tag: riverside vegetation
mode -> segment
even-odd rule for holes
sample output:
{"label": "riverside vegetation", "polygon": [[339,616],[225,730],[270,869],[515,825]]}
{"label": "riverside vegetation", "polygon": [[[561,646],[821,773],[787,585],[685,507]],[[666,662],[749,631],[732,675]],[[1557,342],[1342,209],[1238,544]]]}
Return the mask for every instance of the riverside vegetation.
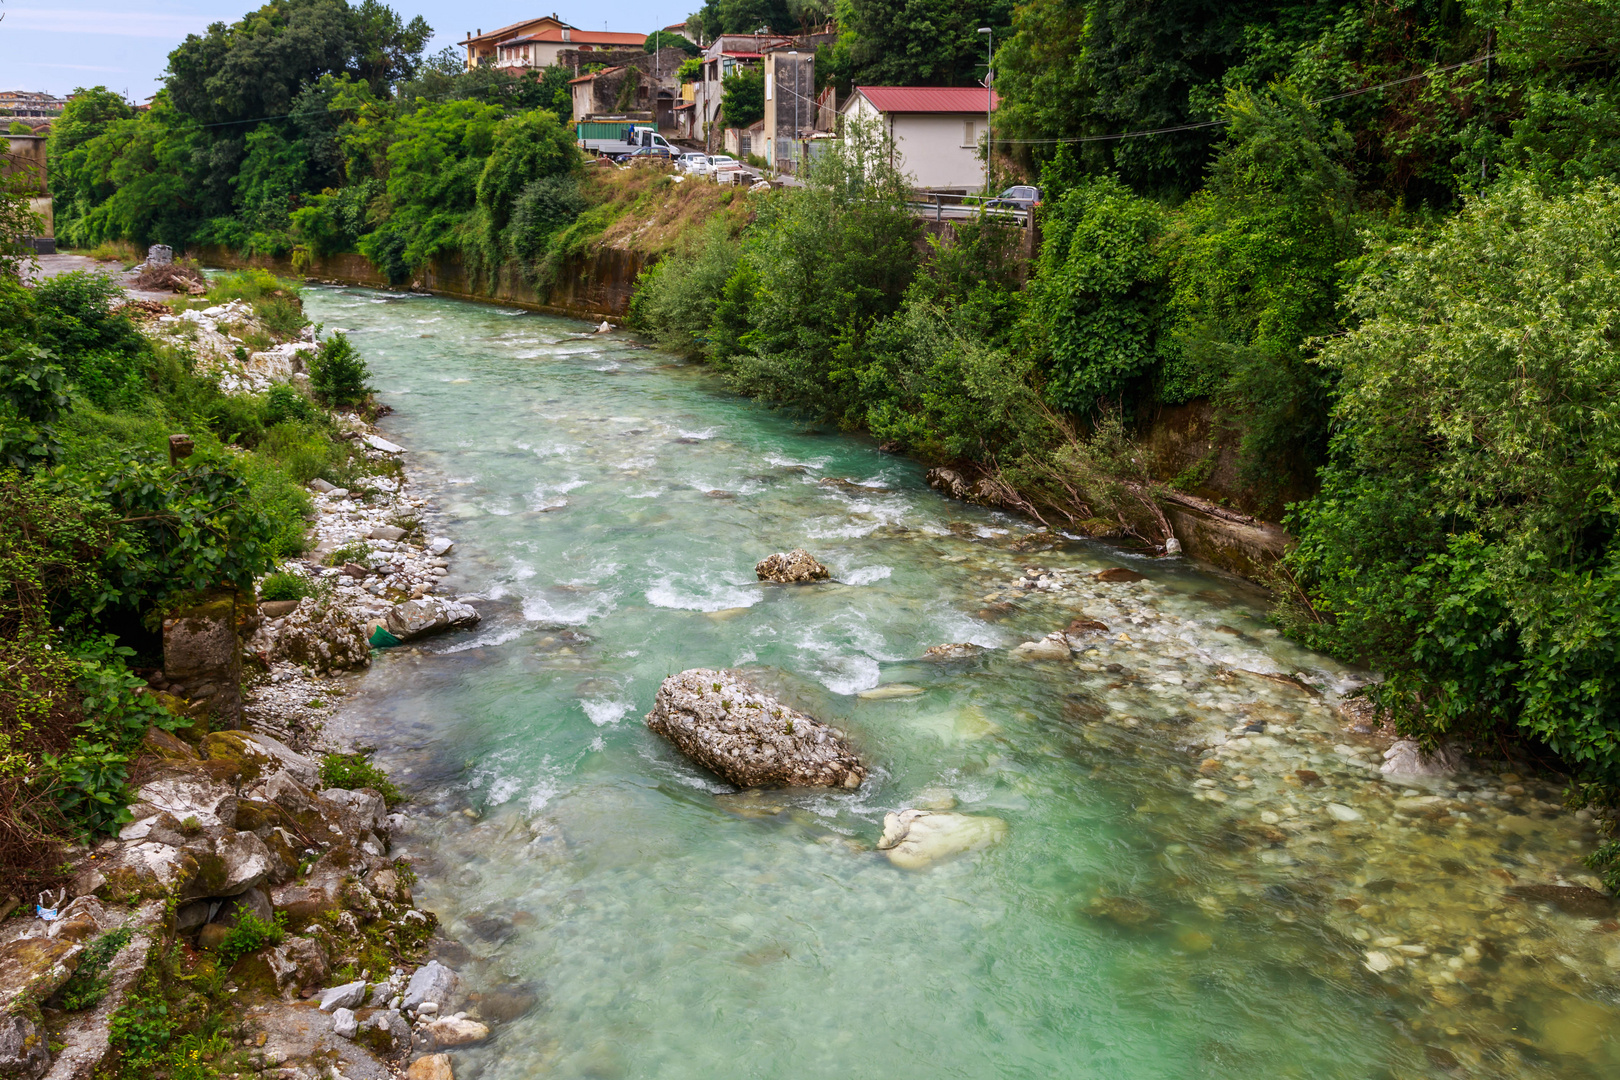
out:
{"label": "riverside vegetation", "polygon": [[[731,200],[705,225],[666,230],[634,302],[634,322],[661,345],[714,366],[739,391],[975,473],[985,497],[1068,526],[1164,535],[1139,509],[1157,485],[1196,489],[1229,457],[1239,506],[1282,519],[1298,541],[1276,570],[1277,619],[1305,644],[1387,673],[1370,694],[1400,729],[1434,745],[1447,738],[1509,743],[1572,777],[1571,798],[1609,806],[1620,786],[1614,659],[1620,632],[1612,410],[1618,147],[1613,119],[1620,5],[1613,0],[1429,3],[1159,5],[1153,14],[1104,0],[1033,0],[1025,5],[909,3],[892,19],[866,0],[844,0],[835,10],[844,34],[822,65],[837,80],[964,82],[982,73],[956,34],[921,39],[907,30],[934,10],[1001,27],[997,172],[1040,179],[1042,246],[1031,266],[1017,258],[1016,237],[990,220],[962,224],[952,240],[925,242],[877,134],[850,130],[803,188]],[[698,195],[655,174],[586,175],[563,125],[557,71],[513,78],[420,54],[425,36],[376,4],[285,0],[180,47],[154,108],[137,116],[102,90],[76,98],[52,133],[61,235],[82,246],[118,240],[229,244],[246,253],[361,252],[397,282],[447,254],[488,278],[505,263],[543,287],[560,260],[661,202],[688,207]],[[1193,469],[1158,476],[1136,438],[1166,409],[1205,402],[1220,446]],[[752,5],[716,3],[699,14],[710,30],[761,15]],[[1151,138],[1077,140],[1168,127]],[[1595,856],[1614,878],[1620,847]]]}
{"label": "riverside vegetation", "polygon": [[[285,385],[264,394],[227,394],[182,344],[157,345],[136,329],[111,279],[78,271],[27,287],[19,281],[20,259],[11,259],[0,274],[0,502],[4,508],[0,546],[0,865],[9,891],[27,894],[61,879],[63,842],[114,833],[128,818],[129,780],[149,727],[170,731],[196,723],[161,706],[131,668],[153,665],[160,650],[155,628],[163,613],[220,588],[254,595],[255,579],[304,548],[305,518],[312,508],[302,485],[319,474],[359,484],[372,467],[340,434],[325,406],[353,406],[354,361],[340,335],[311,366],[329,376],[314,380],[316,401]],[[219,278],[204,305],[247,296],[296,335],[304,324],[295,290],[259,273]],[[170,434],[189,434],[195,452],[175,464],[166,456]]]}

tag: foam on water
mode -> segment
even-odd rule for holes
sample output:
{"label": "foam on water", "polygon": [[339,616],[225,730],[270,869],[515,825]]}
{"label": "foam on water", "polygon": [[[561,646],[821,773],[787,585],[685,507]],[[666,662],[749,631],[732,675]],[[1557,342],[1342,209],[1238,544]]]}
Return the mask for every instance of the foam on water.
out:
{"label": "foam on water", "polygon": [[593,724],[600,726],[615,724],[630,712],[633,707],[633,702],[626,700],[596,699],[581,700],[582,709]]}
{"label": "foam on water", "polygon": [[648,602],[656,607],[699,612],[711,612],[748,607],[759,602],[763,597],[758,588],[747,588],[725,581],[704,581],[678,580],[672,576],[657,580],[645,592]]}

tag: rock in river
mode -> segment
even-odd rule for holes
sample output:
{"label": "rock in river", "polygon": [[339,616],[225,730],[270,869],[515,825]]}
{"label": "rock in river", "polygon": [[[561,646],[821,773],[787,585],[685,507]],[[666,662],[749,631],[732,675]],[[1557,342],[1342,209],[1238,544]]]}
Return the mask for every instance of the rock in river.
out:
{"label": "rock in river", "polygon": [[988,846],[1004,836],[1007,826],[1000,818],[906,808],[885,815],[883,836],[877,847],[896,865],[905,869],[922,869],[939,860]]}
{"label": "rock in river", "polygon": [[1385,775],[1398,779],[1430,778],[1448,776],[1461,766],[1461,756],[1456,749],[1448,745],[1442,745],[1432,753],[1425,753],[1415,740],[1403,739],[1395,742],[1384,754],[1385,761],[1380,768]]}
{"label": "rock in river", "polygon": [[388,613],[384,624],[389,632],[401,642],[407,641],[443,630],[471,626],[479,621],[479,613],[469,605],[460,602],[427,597],[399,603]]}
{"label": "rock in river", "polygon": [[925,650],[921,659],[932,661],[952,661],[972,659],[984,653],[985,649],[975,644],[969,643],[952,643],[932,646]]}
{"label": "rock in river", "polygon": [[755,570],[759,580],[785,584],[827,580],[830,576],[828,569],[805,550],[795,549],[789,552],[771,554],[756,564]]}
{"label": "rock in river", "polygon": [[1039,641],[1023,643],[1012,650],[1011,655],[1017,658],[1033,660],[1068,660],[1072,651],[1063,633],[1053,633]]}
{"label": "rock in river", "polygon": [[859,787],[867,771],[847,745],[841,732],[789,707],[747,683],[735,672],[694,668],[663,680],[646,721],[650,729],[669,738],[685,755],[739,787],[810,786]]}

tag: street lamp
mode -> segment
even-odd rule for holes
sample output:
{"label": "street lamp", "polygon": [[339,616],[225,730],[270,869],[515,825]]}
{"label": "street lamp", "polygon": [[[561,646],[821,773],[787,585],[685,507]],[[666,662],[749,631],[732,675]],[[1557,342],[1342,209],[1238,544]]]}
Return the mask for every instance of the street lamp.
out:
{"label": "street lamp", "polygon": [[993,122],[992,118],[993,96],[991,66],[993,55],[993,29],[989,27],[980,27],[977,32],[987,36],[987,70],[986,74],[987,102],[987,138],[985,176],[985,193],[989,196],[991,187],[991,164],[993,152]]}
{"label": "street lamp", "polygon": [[795,70],[794,102],[795,120],[791,145],[792,149],[789,160],[793,163],[793,173],[797,175],[797,162],[799,130],[799,66],[797,50],[792,50],[788,54]]}

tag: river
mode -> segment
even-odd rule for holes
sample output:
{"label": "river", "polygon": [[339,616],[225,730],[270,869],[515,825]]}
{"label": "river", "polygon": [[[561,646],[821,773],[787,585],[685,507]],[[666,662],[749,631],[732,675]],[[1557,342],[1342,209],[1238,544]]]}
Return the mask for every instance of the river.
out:
{"label": "river", "polygon": [[[414,799],[396,849],[417,863],[419,904],[440,914],[453,962],[478,990],[480,1010],[503,1021],[489,1044],[457,1052],[457,1077],[787,1078],[1616,1076],[1620,1068],[1620,924],[1567,898],[1594,882],[1579,860],[1595,841],[1589,822],[1559,810],[1556,787],[1508,774],[1471,772],[1412,787],[1381,782],[1377,740],[1351,734],[1333,704],[1364,676],[1293,646],[1268,627],[1259,594],[1178,560],[1141,560],[1086,541],[1050,548],[1051,533],[931,493],[915,464],[729,396],[708,371],[568,320],[440,299],[324,287],[305,294],[310,317],[349,332],[372,368],[388,437],[406,446],[414,482],[438,507],[430,529],[455,539],[449,587],[476,596],[485,620],[475,631],[384,654],[356,684],[337,722],[370,747]],[[872,773],[860,790],[738,793],[685,761],[641,722],[663,677],[699,665],[734,667],[851,734]],[[914,872],[874,851],[885,812],[912,805],[1001,818],[1006,838],[990,849]],[[751,567],[767,553],[804,546],[833,569],[834,583],[792,589],[757,585]],[[1006,651],[1083,616],[1109,625],[1073,662],[1025,662]],[[959,641],[990,649],[968,663],[919,662],[924,648]],[[1062,570],[1047,589],[1017,587],[1028,566]],[[1134,567],[1145,581],[1101,584],[1085,571]]]}

